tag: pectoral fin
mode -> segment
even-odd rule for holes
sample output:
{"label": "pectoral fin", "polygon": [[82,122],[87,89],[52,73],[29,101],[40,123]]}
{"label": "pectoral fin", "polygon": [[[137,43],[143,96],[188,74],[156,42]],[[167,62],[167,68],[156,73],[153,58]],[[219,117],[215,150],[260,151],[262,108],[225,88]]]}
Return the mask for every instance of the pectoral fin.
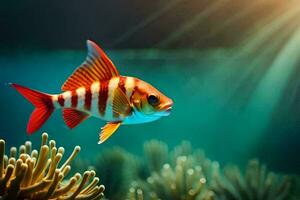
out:
{"label": "pectoral fin", "polygon": [[106,141],[118,128],[121,124],[123,122],[108,122],[105,126],[101,128],[101,133],[99,135],[99,140],[98,144],[100,144]]}
{"label": "pectoral fin", "polygon": [[116,88],[113,95],[113,99],[112,106],[113,112],[115,116],[127,116],[131,114],[131,107],[130,102],[125,93],[119,88],[120,87]]}

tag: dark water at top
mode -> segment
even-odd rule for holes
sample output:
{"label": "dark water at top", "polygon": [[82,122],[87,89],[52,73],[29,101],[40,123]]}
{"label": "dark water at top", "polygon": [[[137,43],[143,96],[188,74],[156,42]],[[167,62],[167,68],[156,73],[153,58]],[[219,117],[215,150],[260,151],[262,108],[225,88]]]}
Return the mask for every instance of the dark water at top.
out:
{"label": "dark water at top", "polygon": [[85,52],[64,51],[4,53],[0,58],[0,89],[1,93],[0,104],[1,113],[0,120],[0,136],[5,139],[9,146],[18,146],[26,140],[30,140],[38,147],[41,133],[45,131],[60,145],[65,147],[67,151],[71,151],[75,145],[80,145],[82,149],[81,155],[91,159],[99,152],[114,145],[119,145],[131,152],[142,155],[142,146],[144,142],[153,138],[164,141],[171,146],[178,144],[183,140],[189,140],[193,146],[204,149],[208,156],[221,162],[233,162],[243,165],[251,158],[258,157],[272,169],[281,172],[300,173],[299,144],[300,117],[299,112],[300,104],[299,97],[300,85],[298,76],[299,72],[295,66],[299,66],[299,59],[282,67],[282,59],[265,55],[257,56],[244,54],[240,55],[239,50],[213,49],[212,50],[198,51],[187,50],[175,51],[136,50],[112,51],[107,52],[122,75],[135,76],[152,84],[174,100],[174,108],[171,115],[151,123],[123,126],[104,144],[98,145],[98,134],[104,122],[95,118],[88,119],[73,130],[69,130],[64,123],[60,110],[56,111],[42,128],[32,136],[26,135],[26,125],[33,106],[14,90],[5,83],[13,82],[48,93],[59,93],[62,84],[72,72],[85,59]]}

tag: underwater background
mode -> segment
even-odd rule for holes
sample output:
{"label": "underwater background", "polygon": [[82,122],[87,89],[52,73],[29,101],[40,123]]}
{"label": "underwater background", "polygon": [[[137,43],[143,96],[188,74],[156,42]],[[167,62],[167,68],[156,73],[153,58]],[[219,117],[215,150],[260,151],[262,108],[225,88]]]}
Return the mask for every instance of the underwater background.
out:
{"label": "underwater background", "polygon": [[[212,1],[204,0],[140,1],[136,0],[108,1],[101,0],[68,2],[70,1],[41,1],[3,2],[0,11],[1,26],[0,37],[0,111],[0,137],[5,140],[8,146],[18,146],[29,140],[38,148],[41,135],[44,131],[70,154],[75,145],[81,146],[80,158],[92,163],[101,153],[111,151],[117,146],[132,154],[144,159],[144,143],[153,139],[163,142],[171,149],[185,141],[189,142],[195,149],[202,149],[208,157],[224,166],[231,162],[244,169],[249,160],[255,158],[267,165],[270,170],[280,174],[300,174],[300,12],[300,1],[267,0],[263,1],[218,0]],[[26,125],[33,106],[7,84],[13,82],[51,94],[60,93],[61,86],[69,76],[86,58],[86,39],[91,39],[100,45],[115,64],[121,75],[135,76],[150,83],[174,100],[174,105],[171,115],[150,123],[123,126],[104,144],[98,145],[98,133],[105,122],[92,117],[70,131],[63,122],[61,111],[56,111],[38,132],[30,136],[26,134]],[[111,166],[113,170],[112,174],[119,170],[117,166]]]}

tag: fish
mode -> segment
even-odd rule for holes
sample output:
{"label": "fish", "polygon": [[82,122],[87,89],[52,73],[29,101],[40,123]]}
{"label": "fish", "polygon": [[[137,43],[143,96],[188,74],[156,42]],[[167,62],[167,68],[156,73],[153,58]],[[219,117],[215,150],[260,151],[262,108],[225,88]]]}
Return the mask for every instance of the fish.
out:
{"label": "fish", "polygon": [[152,85],[138,78],[120,75],[117,69],[113,63],[101,48],[93,41],[87,39],[87,55],[84,61],[68,78],[61,87],[62,93],[54,94],[49,94],[34,90],[15,83],[9,83],[14,88],[30,102],[34,105],[34,109],[29,119],[27,126],[27,133],[32,134],[41,128],[42,126],[56,109],[62,109],[63,120],[70,129],[74,128],[81,123],[90,117],[96,117],[106,122],[99,132],[99,144],[105,142],[108,138],[112,136],[121,125],[146,123],[160,119],[161,117],[170,115],[173,104],[173,100],[166,96]]}

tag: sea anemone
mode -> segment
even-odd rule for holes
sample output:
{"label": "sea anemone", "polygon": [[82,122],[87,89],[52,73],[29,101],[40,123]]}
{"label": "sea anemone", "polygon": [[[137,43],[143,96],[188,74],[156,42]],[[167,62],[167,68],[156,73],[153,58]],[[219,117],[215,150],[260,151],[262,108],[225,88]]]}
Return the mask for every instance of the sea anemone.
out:
{"label": "sea anemone", "polygon": [[157,140],[151,140],[149,141],[144,143],[144,147],[145,163],[145,167],[147,167],[149,175],[152,173],[150,172],[159,172],[160,170],[163,165],[164,164],[168,162],[169,156],[168,148],[167,144]]}
{"label": "sea anemone", "polygon": [[[289,199],[293,200],[300,199],[299,194],[299,188],[295,182],[295,177],[287,175],[284,176],[268,171],[265,165],[261,165],[257,160],[250,160],[244,173],[236,165],[229,165],[225,167],[220,167],[219,163],[211,160],[207,158],[202,150],[198,149],[194,150],[189,142],[184,141],[169,152],[166,144],[158,141],[149,141],[144,147],[146,162],[149,167],[151,175],[146,179],[141,178],[132,182],[131,186],[126,199],[133,200],[157,200],[161,199],[166,200],[200,200],[205,199],[228,200],[238,200],[242,199],[255,200],[285,200]],[[159,159],[155,156],[162,156],[162,159]],[[157,168],[161,166],[159,171]]]}
{"label": "sea anemone", "polygon": [[178,158],[187,157],[191,160],[194,166],[200,167],[203,174],[206,179],[210,185],[216,175],[217,177],[219,173],[219,163],[211,160],[207,158],[203,150],[197,149],[193,150],[191,143],[187,141],[182,141],[182,143],[176,146],[169,153],[167,144],[160,141],[154,140],[148,141],[150,142],[145,142],[144,146],[145,164],[144,164],[148,169],[148,176],[155,172],[159,173],[161,170],[164,164],[169,163],[170,166],[175,167],[178,163]]}
{"label": "sea anemone", "polygon": [[94,163],[92,164],[96,172],[102,174],[101,180],[103,184],[107,186],[105,191],[105,195],[107,199],[114,200],[119,200],[124,199],[130,186],[131,181],[136,178],[137,168],[138,167],[137,163],[137,159],[131,154],[120,148],[115,147],[115,148],[104,150],[103,152],[99,153]]}
{"label": "sea anemone", "polygon": [[194,163],[192,156],[181,156],[177,158],[176,164],[173,168],[171,165],[167,164],[164,165],[159,175],[155,173],[150,176],[147,180],[150,186],[161,199],[183,200],[190,199],[188,200],[201,199],[212,199],[213,193],[208,190],[207,184],[207,180],[204,175],[201,166]]}
{"label": "sea anemone", "polygon": [[82,174],[77,173],[68,180],[63,181],[69,172],[71,168],[70,164],[80,150],[79,146],[75,147],[73,152],[63,164],[59,166],[61,160],[64,153],[64,148],[60,147],[56,148],[56,142],[52,139],[47,145],[48,134],[44,133],[42,136],[42,141],[39,152],[31,149],[31,142],[26,142],[25,145],[21,145],[18,153],[15,147],[11,147],[9,158],[5,153],[5,141],[0,139],[0,199],[6,200],[23,199],[35,199],[39,200],[50,199],[100,199],[103,197],[104,185],[98,185],[99,180],[94,171],[86,171]]}
{"label": "sea anemone", "polygon": [[[128,194],[128,198],[125,200],[144,200],[144,196],[143,191],[142,189],[136,189],[133,187],[131,187]],[[154,200],[156,199],[151,199]]]}
{"label": "sea anemone", "polygon": [[269,200],[290,199],[294,199],[294,182],[292,177],[288,176],[281,176],[267,170],[266,166],[259,163],[257,159],[250,160],[244,174],[240,170],[237,166],[233,165],[224,168],[223,176],[216,177],[216,185],[212,187],[218,199],[228,199],[237,200],[241,199],[258,200]]}
{"label": "sea anemone", "polygon": [[194,160],[191,156],[181,156],[176,159],[176,164],[174,167],[169,164],[164,164],[162,168],[159,173],[153,172],[151,176],[147,178],[145,185],[138,184],[138,187],[132,187],[130,190],[128,197],[129,199],[133,199],[134,195],[133,191],[136,188],[137,194],[136,198],[141,199],[142,190],[146,191],[144,193],[145,199],[158,200],[158,199],[169,200],[208,200],[213,199],[213,192],[209,190],[205,176],[203,174],[201,166],[195,165]]}
{"label": "sea anemone", "polygon": [[[180,145],[176,146],[172,151],[168,151],[168,145],[158,140],[152,140],[144,144],[144,151],[145,157],[143,165],[147,169],[148,177],[141,176],[132,182],[129,191],[127,195],[127,199],[132,200],[139,200],[143,199],[150,200],[157,200],[161,199],[166,200],[206,200],[213,199],[214,194],[210,189],[210,178],[218,175],[219,169],[219,165],[217,162],[213,162],[206,158],[204,153],[200,150],[193,151],[191,144],[184,140]],[[209,183],[207,177],[207,175],[209,179]]]}

